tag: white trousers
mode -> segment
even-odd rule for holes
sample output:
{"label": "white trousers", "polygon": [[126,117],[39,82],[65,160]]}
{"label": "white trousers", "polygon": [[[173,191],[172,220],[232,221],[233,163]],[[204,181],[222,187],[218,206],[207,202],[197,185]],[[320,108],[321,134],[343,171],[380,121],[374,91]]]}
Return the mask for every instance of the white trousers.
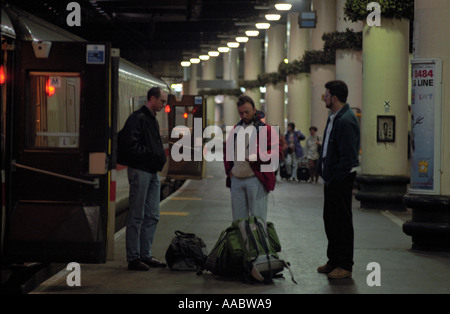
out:
{"label": "white trousers", "polygon": [[256,176],[245,178],[237,178],[233,176],[231,179],[231,197],[233,221],[241,218],[245,218],[252,214],[266,221],[267,217],[268,199],[268,193],[263,185]]}

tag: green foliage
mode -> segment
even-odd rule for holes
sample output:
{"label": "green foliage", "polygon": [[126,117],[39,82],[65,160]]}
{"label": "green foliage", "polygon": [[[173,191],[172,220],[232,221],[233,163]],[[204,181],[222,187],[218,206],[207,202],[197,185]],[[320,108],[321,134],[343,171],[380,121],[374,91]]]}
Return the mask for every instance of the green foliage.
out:
{"label": "green foliage", "polygon": [[[379,2],[381,9],[381,16],[385,18],[396,19],[400,19],[404,18],[410,20],[414,19],[414,0],[379,0],[375,2]],[[349,20],[353,22],[361,21],[365,21],[367,17],[371,12],[370,10],[367,10],[367,5],[374,0],[348,0],[344,6],[345,20]]]}
{"label": "green foliage", "polygon": [[[286,82],[287,75],[293,75],[303,73],[310,73],[311,65],[316,64],[324,65],[331,64],[335,64],[336,49],[348,49],[358,51],[362,51],[362,32],[356,33],[348,29],[344,32],[339,32],[325,33],[322,38],[324,41],[324,50],[318,50],[306,51],[302,58],[294,60],[287,64],[283,61],[279,64],[277,72],[267,73],[260,74],[256,80],[239,80],[239,86],[248,89],[252,89],[271,84],[275,85],[281,82]],[[221,94],[239,96],[241,93],[240,89],[232,89],[230,90],[204,90],[200,91],[200,95],[216,95]]]}
{"label": "green foliage", "polygon": [[358,51],[362,51],[362,32],[354,32],[347,28],[345,32],[339,32],[325,33],[322,38],[325,41],[324,48],[325,51],[330,50],[335,51],[336,49],[340,49],[344,50],[346,49]]}
{"label": "green foliage", "polygon": [[242,95],[242,91],[239,89],[211,89],[207,90],[200,90],[198,94],[203,96],[214,95],[227,95],[238,96]]}

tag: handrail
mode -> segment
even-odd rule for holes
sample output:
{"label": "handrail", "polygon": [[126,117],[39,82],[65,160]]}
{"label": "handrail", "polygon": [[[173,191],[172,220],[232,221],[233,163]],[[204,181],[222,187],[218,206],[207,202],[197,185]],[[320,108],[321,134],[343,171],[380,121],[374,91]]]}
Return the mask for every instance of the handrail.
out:
{"label": "handrail", "polygon": [[97,190],[99,187],[99,179],[95,177],[94,181],[84,180],[64,175],[49,171],[36,168],[16,163],[15,161],[12,161],[11,165],[20,168],[28,170],[53,176],[61,178],[68,180],[77,182],[89,185],[93,185]]}

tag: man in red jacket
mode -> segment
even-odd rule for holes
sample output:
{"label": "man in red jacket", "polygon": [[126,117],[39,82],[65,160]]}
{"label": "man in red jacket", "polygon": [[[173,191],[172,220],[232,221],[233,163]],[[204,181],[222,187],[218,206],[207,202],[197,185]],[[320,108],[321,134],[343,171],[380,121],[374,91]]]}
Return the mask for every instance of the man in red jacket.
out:
{"label": "man in red jacket", "polygon": [[274,190],[276,180],[274,172],[278,167],[280,148],[279,150],[278,132],[275,127],[270,126],[263,122],[255,107],[254,102],[249,96],[244,95],[238,98],[237,107],[241,120],[233,129],[228,137],[224,152],[224,164],[227,177],[227,186],[231,190],[232,212],[233,221],[241,218],[245,218],[252,214],[266,220],[267,218],[267,205],[268,195],[270,191]]}

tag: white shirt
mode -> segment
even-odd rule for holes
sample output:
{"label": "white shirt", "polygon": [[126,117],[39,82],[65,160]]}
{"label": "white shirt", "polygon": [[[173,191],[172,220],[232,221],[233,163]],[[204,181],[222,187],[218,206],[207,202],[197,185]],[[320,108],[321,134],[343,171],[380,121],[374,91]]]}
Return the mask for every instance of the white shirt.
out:
{"label": "white shirt", "polygon": [[331,131],[333,126],[333,122],[336,115],[340,110],[339,111],[330,115],[330,118],[329,116],[330,121],[327,127],[322,149],[323,151],[323,159],[326,157],[327,153],[328,144]]}

